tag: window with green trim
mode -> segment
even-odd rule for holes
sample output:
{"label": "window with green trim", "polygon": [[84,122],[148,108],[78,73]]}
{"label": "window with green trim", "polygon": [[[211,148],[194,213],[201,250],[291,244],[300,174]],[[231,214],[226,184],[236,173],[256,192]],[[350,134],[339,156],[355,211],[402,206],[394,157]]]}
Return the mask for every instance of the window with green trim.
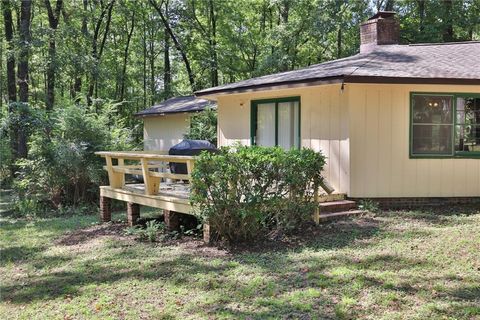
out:
{"label": "window with green trim", "polygon": [[251,141],[252,145],[269,146],[279,146],[285,149],[297,148],[300,147],[300,97],[283,98],[262,100],[254,100],[251,104]]}
{"label": "window with green trim", "polygon": [[475,94],[411,93],[410,155],[413,157],[475,157],[480,156],[480,94]]}

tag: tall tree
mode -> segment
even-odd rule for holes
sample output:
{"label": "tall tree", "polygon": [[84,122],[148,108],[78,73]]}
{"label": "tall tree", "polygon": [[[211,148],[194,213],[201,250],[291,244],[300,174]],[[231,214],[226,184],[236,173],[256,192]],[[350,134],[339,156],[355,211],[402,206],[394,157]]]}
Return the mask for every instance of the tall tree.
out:
{"label": "tall tree", "polygon": [[125,92],[126,72],[127,68],[127,64],[129,53],[129,49],[131,40],[135,25],[135,12],[132,12],[131,21],[131,25],[130,30],[127,35],[127,39],[124,51],[123,65],[121,77],[120,99],[120,101],[123,101]]}
{"label": "tall tree", "polygon": [[[92,54],[93,64],[92,70],[90,76],[90,80],[88,89],[87,98],[88,104],[92,104],[92,98],[98,79],[98,69],[100,61],[105,45],[108,33],[109,33],[113,7],[115,3],[115,0],[111,0],[107,5],[102,8],[100,16],[96,23],[93,36],[92,43]],[[100,36],[100,32],[103,21],[106,16],[106,20],[105,27],[102,40],[99,48],[98,41]]]}
{"label": "tall tree", "polygon": [[53,10],[49,0],[44,0],[47,9],[49,25],[50,29],[49,42],[49,47],[48,54],[49,56],[47,64],[47,74],[46,97],[46,106],[47,110],[52,110],[54,105],[55,93],[55,87],[56,59],[56,32],[59,22],[60,14],[62,9],[63,1],[59,0],[56,1],[55,10]]}
{"label": "tall tree", "polygon": [[[172,94],[171,89],[171,74],[170,51],[170,37],[167,28],[164,28],[164,72],[163,76],[164,90],[164,95],[165,99],[166,99],[170,98]],[[168,9],[168,3],[166,9],[167,11]],[[152,64],[152,68],[153,70],[153,66]],[[154,82],[153,85],[154,87]],[[152,92],[153,94],[153,89]]]}
{"label": "tall tree", "polygon": [[149,2],[159,15],[165,28],[167,31],[182,59],[185,65],[190,85],[192,91],[195,91],[196,87],[195,78],[192,70],[190,61],[188,57],[185,49],[180,42],[180,41],[176,34],[174,33],[169,21],[163,11],[162,6],[164,4],[164,0],[159,4],[154,0],[149,0]]}
{"label": "tall tree", "polygon": [[[15,61],[13,37],[14,35],[13,28],[12,5],[9,0],[3,0],[2,2],[5,34],[5,39],[7,42],[7,48],[6,59],[7,67],[6,71],[7,75],[6,79],[7,81],[8,110],[9,114],[13,116],[14,111],[14,105],[17,100],[17,94],[15,70]],[[14,158],[18,155],[18,129],[16,125],[11,125],[9,130],[10,138],[10,144]]]}
{"label": "tall tree", "polygon": [[453,22],[452,13],[452,4],[453,6],[452,0],[443,0],[443,20],[442,18],[443,26],[443,30],[442,37],[444,42],[450,42],[454,40]]}
{"label": "tall tree", "polygon": [[[29,97],[29,59],[31,40],[30,26],[31,22],[32,0],[21,0],[19,27],[19,59],[17,73],[19,89],[19,101],[25,105],[28,105]],[[22,158],[26,158],[28,153],[27,144],[27,136],[26,129],[23,125],[18,128],[18,156]],[[24,111],[21,111],[21,120],[25,118]]]}

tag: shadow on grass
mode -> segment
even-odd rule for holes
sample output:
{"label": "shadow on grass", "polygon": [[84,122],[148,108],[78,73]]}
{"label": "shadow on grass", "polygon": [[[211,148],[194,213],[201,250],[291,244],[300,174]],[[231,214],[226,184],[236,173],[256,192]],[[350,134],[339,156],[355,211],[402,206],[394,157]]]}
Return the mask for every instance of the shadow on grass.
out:
{"label": "shadow on grass", "polygon": [[[217,293],[219,297],[198,305],[206,313],[241,318],[268,318],[280,314],[287,318],[309,318],[309,314],[313,313],[320,318],[331,318],[335,316],[334,304],[338,304],[338,297],[348,293],[354,295],[360,290],[381,289],[390,292],[402,292],[408,295],[417,294],[419,284],[427,283],[434,278],[429,275],[402,282],[390,282],[381,277],[383,271],[409,274],[411,269],[437,267],[419,257],[413,258],[391,253],[373,254],[357,257],[335,251],[341,248],[371,246],[383,231],[378,219],[360,218],[338,222],[304,230],[303,234],[292,237],[282,244],[273,242],[232,248],[223,256],[214,257],[217,261],[213,263],[211,258],[199,255],[197,251],[205,246],[200,245],[175,253],[179,243],[164,244],[161,248],[140,243],[124,244],[121,239],[116,239],[115,246],[98,248],[114,251],[106,258],[75,261],[75,257],[65,256],[55,256],[56,261],[48,265],[48,257],[33,253],[30,261],[37,269],[64,263],[71,258],[69,270],[31,276],[22,282],[0,286],[1,299],[17,304],[29,303],[33,301],[46,301],[69,295],[82,295],[82,287],[93,284],[101,285],[130,280],[142,280],[162,286],[169,285],[184,289],[198,295],[205,293]],[[100,235],[116,235],[120,229],[113,230],[104,225],[93,228],[73,232],[58,239],[54,244],[64,246],[82,243]],[[450,298],[475,302],[480,293],[479,287],[474,285],[447,292]],[[7,253],[15,258],[32,254],[29,248],[11,247]],[[408,219],[426,219],[423,213],[412,213]],[[249,310],[234,306],[239,303],[252,305]],[[78,224],[70,222],[63,225],[65,230]],[[38,253],[46,248],[37,247]],[[82,258],[89,257],[87,251]],[[292,251],[300,255],[291,255]]]}
{"label": "shadow on grass", "polygon": [[408,210],[395,210],[382,212],[380,216],[387,217],[396,217],[413,220],[416,220],[431,224],[440,226],[447,225],[453,225],[463,223],[463,220],[457,218],[466,218],[480,213],[480,202],[479,204],[465,205],[448,205],[442,206],[426,207]]}

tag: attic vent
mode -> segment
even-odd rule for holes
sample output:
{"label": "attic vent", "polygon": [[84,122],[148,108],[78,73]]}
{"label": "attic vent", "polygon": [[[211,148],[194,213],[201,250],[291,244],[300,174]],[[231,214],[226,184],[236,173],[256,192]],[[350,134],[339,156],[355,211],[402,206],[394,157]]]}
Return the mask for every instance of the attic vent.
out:
{"label": "attic vent", "polygon": [[376,48],[379,45],[399,44],[399,24],[395,17],[395,12],[389,11],[379,11],[379,12],[360,25],[361,44],[360,49],[361,53],[369,52]]}

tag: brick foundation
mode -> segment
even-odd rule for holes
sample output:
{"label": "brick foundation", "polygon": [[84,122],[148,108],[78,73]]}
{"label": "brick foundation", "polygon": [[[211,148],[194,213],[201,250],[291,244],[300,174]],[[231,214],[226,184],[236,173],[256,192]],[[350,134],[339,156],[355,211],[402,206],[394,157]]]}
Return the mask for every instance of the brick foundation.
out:
{"label": "brick foundation", "polygon": [[100,196],[100,220],[102,223],[111,221],[111,199],[106,197]]}
{"label": "brick foundation", "polygon": [[206,244],[210,244],[214,239],[214,235],[213,230],[209,224],[204,223],[203,226],[203,239]]}
{"label": "brick foundation", "polygon": [[351,200],[358,201],[362,199],[377,202],[382,209],[406,209],[410,208],[433,207],[443,206],[462,205],[480,205],[480,197],[401,197],[397,198],[348,198]]}
{"label": "brick foundation", "polygon": [[180,228],[180,213],[173,211],[168,210],[164,210],[164,222],[167,230],[170,231],[178,231]]}
{"label": "brick foundation", "polygon": [[137,221],[140,217],[140,205],[135,203],[129,202],[127,204],[127,221],[129,226],[133,226],[133,225],[137,224]]}

